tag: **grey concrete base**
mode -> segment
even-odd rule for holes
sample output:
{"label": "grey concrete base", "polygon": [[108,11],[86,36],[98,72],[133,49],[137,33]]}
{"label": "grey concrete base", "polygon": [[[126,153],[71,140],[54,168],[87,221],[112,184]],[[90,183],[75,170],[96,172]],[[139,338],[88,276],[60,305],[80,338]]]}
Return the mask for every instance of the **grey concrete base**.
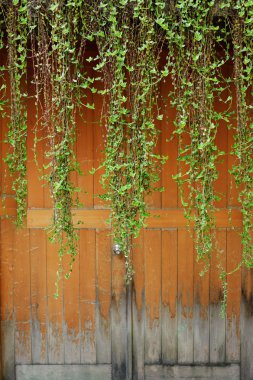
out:
{"label": "grey concrete base", "polygon": [[159,365],[145,365],[145,380],[168,380],[172,379],[177,380],[181,380],[185,379],[192,380],[240,380],[240,366],[237,364],[230,364],[232,365],[220,366],[204,366],[198,365],[194,366],[182,365],[167,366]]}
{"label": "grey concrete base", "polygon": [[107,364],[103,365],[16,365],[16,380],[111,380],[111,365],[105,365]]}

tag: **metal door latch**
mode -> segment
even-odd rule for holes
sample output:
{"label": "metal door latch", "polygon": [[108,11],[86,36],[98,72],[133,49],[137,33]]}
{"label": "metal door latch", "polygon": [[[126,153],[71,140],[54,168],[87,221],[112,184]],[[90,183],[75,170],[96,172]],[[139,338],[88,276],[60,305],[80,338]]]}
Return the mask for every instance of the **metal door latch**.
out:
{"label": "metal door latch", "polygon": [[113,247],[113,253],[116,255],[120,255],[122,252],[119,244],[114,244]]}

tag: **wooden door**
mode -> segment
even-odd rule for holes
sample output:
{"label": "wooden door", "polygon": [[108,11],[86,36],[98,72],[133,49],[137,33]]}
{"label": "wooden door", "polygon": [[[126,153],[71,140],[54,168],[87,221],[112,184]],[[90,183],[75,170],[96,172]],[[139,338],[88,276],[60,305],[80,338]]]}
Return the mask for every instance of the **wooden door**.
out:
{"label": "wooden door", "polygon": [[[201,264],[196,264],[193,240],[186,226],[177,186],[171,176],[177,172],[177,140],[168,141],[173,129],[174,111],[167,105],[165,118],[157,125],[161,130],[157,150],[170,157],[161,174],[161,185],[165,187],[165,192],[155,194],[147,199],[151,214],[147,221],[147,228],[143,230],[136,242],[133,256],[135,273],[133,286],[127,289],[124,283],[124,258],[112,254],[112,242],[106,221],[110,212],[99,198],[93,196],[102,191],[98,172],[93,176],[89,175],[89,170],[100,162],[103,148],[104,134],[100,121],[101,98],[95,97],[96,111],[86,110],[83,121],[79,118],[76,150],[84,175],[73,179],[82,190],[80,200],[85,207],[74,212],[74,219],[83,221],[79,233],[79,253],[71,279],[61,282],[59,300],[54,299],[56,273],[58,260],[56,247],[49,243],[44,229],[50,222],[52,207],[48,189],[39,178],[41,174],[34,162],[32,151],[34,136],[35,114],[33,100],[29,97],[28,176],[28,209],[27,226],[21,230],[16,230],[11,219],[2,216],[1,223],[1,335],[2,379],[7,380],[70,380],[81,379],[90,380],[199,379],[248,380],[253,379],[253,367],[251,359],[253,353],[252,273],[239,271],[228,277],[228,298],[227,319],[220,316],[221,285],[217,268],[218,257],[213,254],[210,270],[202,279],[199,275]],[[220,177],[216,185],[222,196],[217,214],[217,243],[224,268],[231,272],[240,259],[241,251],[239,232],[241,221],[235,190],[227,173],[232,164],[232,158],[227,155],[219,166]],[[6,200],[6,208],[0,210],[1,214],[12,216],[16,213],[9,179],[2,163],[2,195]],[[227,152],[232,143],[232,133],[224,127],[220,129],[217,142],[221,149]],[[39,134],[38,159],[41,168],[46,161],[44,153],[43,129]],[[7,120],[3,119],[1,128],[2,140],[7,128]],[[161,91],[165,94],[170,86],[169,82],[163,84]],[[6,154],[7,146],[1,143],[2,157]],[[29,94],[33,94],[34,88],[29,84]],[[232,206],[231,217],[228,212],[228,206]]]}

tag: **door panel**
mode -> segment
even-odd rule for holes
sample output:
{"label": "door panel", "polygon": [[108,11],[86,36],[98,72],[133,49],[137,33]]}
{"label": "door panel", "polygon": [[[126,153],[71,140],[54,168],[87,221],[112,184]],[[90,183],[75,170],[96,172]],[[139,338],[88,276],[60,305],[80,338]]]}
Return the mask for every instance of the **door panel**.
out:
{"label": "door panel", "polygon": [[[175,111],[166,105],[164,119],[156,124],[161,130],[157,150],[170,157],[162,170],[160,183],[166,190],[147,198],[151,215],[147,221],[147,226],[134,243],[133,263],[135,272],[132,287],[126,287],[124,281],[124,257],[112,255],[112,243],[109,227],[105,222],[109,215],[109,210],[95,194],[103,192],[99,180],[100,172],[91,177],[88,170],[99,165],[104,144],[104,130],[100,123],[101,97],[94,94],[88,103],[95,103],[96,111],[85,109],[83,117],[77,116],[78,129],[76,150],[84,175],[72,178],[81,189],[80,200],[84,205],[83,209],[74,211],[74,221],[82,220],[79,231],[79,255],[76,260],[71,278],[59,283],[59,300],[54,299],[56,274],[58,264],[57,247],[50,244],[43,228],[49,224],[52,213],[52,205],[48,189],[43,182],[30,150],[28,158],[28,209],[27,228],[17,231],[10,219],[1,219],[1,329],[2,369],[5,380],[15,380],[78,379],[106,380],[183,379],[221,379],[240,380],[249,380],[253,378],[252,355],[253,350],[252,335],[253,316],[252,307],[252,273],[244,270],[241,283],[241,271],[228,276],[228,315],[224,320],[220,315],[222,288],[217,267],[218,261],[229,271],[233,271],[240,259],[241,252],[240,237],[241,216],[238,207],[236,190],[231,185],[231,178],[227,171],[231,167],[233,158],[227,155],[219,165],[220,178],[215,185],[217,190],[222,196],[218,204],[216,240],[218,249],[212,256],[209,270],[203,278],[198,275],[203,265],[197,263],[193,240],[187,227],[177,185],[171,176],[177,173],[178,140],[171,138]],[[223,127],[218,132],[217,143],[225,152],[232,143],[232,132]],[[34,142],[34,122],[35,104],[29,96],[29,123],[28,146],[32,149]],[[13,215],[13,195],[8,181],[5,191],[8,214]],[[44,155],[45,141],[40,139],[37,159],[40,166],[47,162]],[[161,91],[164,98],[171,88],[169,80],[161,85]],[[2,134],[6,133],[7,121],[2,120]],[[45,131],[41,130],[37,133],[39,138],[45,137]],[[31,83],[28,90],[31,96],[35,89]],[[231,216],[227,211],[227,206],[232,206]],[[2,155],[7,147],[2,143]]]}

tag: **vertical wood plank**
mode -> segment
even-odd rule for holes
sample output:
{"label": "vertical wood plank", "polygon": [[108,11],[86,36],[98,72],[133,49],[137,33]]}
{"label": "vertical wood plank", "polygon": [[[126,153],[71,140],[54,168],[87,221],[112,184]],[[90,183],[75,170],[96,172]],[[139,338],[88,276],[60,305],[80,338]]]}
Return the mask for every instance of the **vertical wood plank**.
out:
{"label": "vertical wood plank", "polygon": [[97,285],[97,299],[96,328],[96,357],[97,363],[111,363],[111,317],[110,313],[111,301],[111,245],[110,238],[107,230],[97,230],[96,239]]}
{"label": "vertical wood plank", "polygon": [[[70,277],[68,279],[64,279],[63,285],[63,289],[64,325],[64,363],[69,364],[75,363],[78,364],[80,363],[80,327],[79,292],[79,255],[77,255],[74,262],[73,266],[73,270]],[[65,260],[65,272],[68,272],[69,268],[69,262],[70,258],[66,256],[67,260]]]}
{"label": "vertical wood plank", "polygon": [[138,238],[134,241],[133,261],[134,271],[133,300],[132,310],[133,310],[133,366],[133,380],[144,380],[144,332],[144,321],[145,323],[144,314],[145,283],[144,266],[144,243],[143,238],[144,233],[142,229]]}
{"label": "vertical wood plank", "polygon": [[193,363],[193,241],[188,230],[179,230],[178,233],[178,363]]}
{"label": "vertical wood plank", "polygon": [[236,187],[234,177],[230,172],[235,162],[235,156],[232,156],[229,152],[231,152],[234,142],[234,137],[235,131],[232,127],[228,132],[228,170],[227,179],[228,177],[227,194],[227,203],[228,207],[240,207],[240,204],[238,200],[238,190]]}
{"label": "vertical wood plank", "polygon": [[80,341],[81,347],[81,364],[94,364],[96,361],[96,342],[95,338],[96,322],[96,235],[95,230],[80,230],[80,319],[81,337]]}
{"label": "vertical wood plank", "polygon": [[[43,135],[40,124],[37,124],[36,115],[37,112],[35,102],[35,86],[32,82],[32,76],[33,74],[32,69],[30,61],[28,79],[27,83],[28,91],[27,105],[28,109],[27,118],[28,131],[27,142],[27,175],[28,181],[27,185],[28,195],[27,199],[29,208],[36,207],[38,208],[43,207],[43,201],[44,195],[43,186],[43,182],[41,179],[43,172],[43,162],[44,148]],[[36,161],[34,155],[35,139],[37,140],[36,144]]]}
{"label": "vertical wood plank", "polygon": [[[226,362],[236,362],[240,360],[240,313],[241,291],[241,270],[239,270],[234,273],[228,276],[227,280],[228,284],[227,316],[226,327]],[[241,260],[241,240],[240,236],[237,231],[229,230],[227,232],[227,272],[230,273],[237,267]]]}
{"label": "vertical wood plank", "polygon": [[[5,117],[1,119],[1,133],[3,141],[2,146],[2,157],[5,158],[10,152],[10,145],[4,142],[7,136],[8,132],[8,127],[10,119],[10,106],[9,108],[10,102],[9,103],[10,95],[10,79],[7,69],[3,73],[3,79],[6,85],[6,91],[3,100],[7,101],[7,107],[5,107]],[[2,191],[3,195],[14,195],[14,191],[12,189],[12,179],[8,169],[8,166],[4,160],[2,160],[2,168],[1,175]],[[8,57],[7,51],[3,51],[1,55],[1,60],[3,61],[3,65],[6,65]]]}
{"label": "vertical wood plank", "polygon": [[[178,207],[183,209],[183,205],[182,201],[183,199],[185,203],[189,199],[190,191],[189,184],[185,181],[178,192]],[[189,169],[189,165],[187,165],[185,161],[178,161],[178,171],[181,171],[184,180],[188,179],[189,177],[187,173]],[[179,146],[180,146],[184,149],[185,146],[189,146],[190,144],[190,138],[189,134],[185,134],[179,137],[178,147]]]}
{"label": "vertical wood plank", "polygon": [[30,263],[29,240],[29,230],[23,229],[17,229],[15,233],[14,263],[14,296],[15,318],[15,363],[27,364],[31,363],[32,354],[31,353],[31,310],[30,277]]}
{"label": "vertical wood plank", "polygon": [[[93,118],[94,114],[92,110],[86,108],[81,111],[83,112],[77,114],[77,159],[80,164],[83,175],[78,176],[78,186],[80,189],[79,199],[81,203],[83,203],[84,207],[93,207],[94,201],[93,195],[94,193],[94,180],[93,176],[88,172],[93,168],[94,162],[93,164],[94,157],[93,153],[94,145],[94,125]],[[87,102],[91,104],[93,103],[92,95],[89,90],[87,93]]]}
{"label": "vertical wood plank", "polygon": [[178,351],[177,342],[177,276],[178,269],[177,266],[177,230],[164,230],[162,233],[162,359],[163,363],[176,363]]}
{"label": "vertical wood plank", "polygon": [[178,150],[178,141],[176,137],[172,138],[173,132],[175,128],[173,123],[175,119],[175,110],[172,108],[168,99],[168,91],[173,90],[169,82],[170,81],[166,81],[161,84],[161,95],[163,99],[164,105],[162,110],[164,114],[162,122],[162,129],[161,154],[168,157],[168,159],[164,165],[162,170],[161,177],[162,185],[165,189],[162,193],[162,207],[165,208],[173,207],[177,207],[178,201],[178,187],[176,181],[171,177],[177,174],[177,170],[178,164],[177,160]]}
{"label": "vertical wood plank", "polygon": [[161,230],[144,230],[144,244],[145,266],[145,301],[146,305],[145,312],[145,363],[158,363],[161,359],[161,320],[160,322],[161,314]]}
{"label": "vertical wood plank", "polygon": [[13,380],[15,377],[15,346],[14,331],[13,298],[14,267],[13,247],[14,239],[14,226],[12,220],[6,219],[1,220],[1,340],[2,348],[1,346],[2,360],[2,375],[5,380]]}
{"label": "vertical wood plank", "polygon": [[253,363],[252,359],[253,345],[253,338],[252,340],[253,332],[253,276],[253,269],[242,269],[242,289],[241,312],[241,374],[241,379],[246,380],[251,380],[253,377]]}
{"label": "vertical wood plank", "polygon": [[59,262],[57,246],[53,244],[47,239],[47,285],[47,300],[48,304],[47,305],[48,314],[47,319],[47,331],[48,353],[48,360],[49,364],[64,364],[64,352],[63,329],[63,302],[62,285],[62,281],[60,281],[59,286],[59,296],[56,300],[54,296],[56,291],[55,281],[56,283],[56,275],[58,268]]}
{"label": "vertical wood plank", "polygon": [[211,257],[210,278],[210,363],[225,363],[226,343],[226,323],[225,319],[221,315],[221,301],[223,296],[222,291],[222,286],[220,278],[220,270],[218,266],[221,262],[222,268],[226,270],[226,253],[227,249],[226,231],[225,229],[216,231],[217,247],[217,252],[214,252]]}
{"label": "vertical wood plank", "polygon": [[205,266],[208,263],[202,262],[197,262],[197,254],[195,249],[194,252],[194,328],[194,363],[208,363],[209,359],[209,270],[202,276],[200,276],[201,272],[205,270]]}
{"label": "vertical wood plank", "polygon": [[31,269],[31,298],[32,320],[32,364],[46,364],[48,359],[47,350],[47,299],[46,301],[47,293],[46,259],[46,242],[47,236],[43,230],[34,230],[30,230],[30,247]]}
{"label": "vertical wood plank", "polygon": [[[156,190],[151,193],[146,195],[145,197],[145,201],[148,207],[151,208],[155,208],[160,209],[162,205],[162,193]],[[158,155],[161,155],[162,140],[162,134],[161,136],[162,130],[162,121],[157,120],[157,111],[155,108],[153,111],[154,122],[155,128],[158,133],[157,138],[156,145],[154,148],[154,153]],[[161,176],[159,171],[158,176],[159,180],[155,183],[155,187],[160,188],[161,186],[162,181]],[[161,99],[159,99],[158,102],[158,107],[160,107],[161,103]]]}
{"label": "vertical wood plank", "polygon": [[112,375],[114,379],[127,379],[128,361],[127,352],[128,354],[127,339],[128,330],[127,327],[126,288],[125,283],[125,261],[124,256],[120,255],[113,255],[112,260],[112,298],[111,313],[112,335]]}
{"label": "vertical wood plank", "polygon": [[[105,119],[102,119],[102,114],[103,100],[100,94],[93,94],[93,98],[95,106],[95,112],[93,113],[94,121],[94,146],[93,150],[94,158],[94,164],[95,168],[99,167],[99,164],[102,162],[104,154],[103,154],[105,143],[105,128],[103,123],[105,123]],[[102,174],[102,169],[94,173],[94,208],[103,208],[105,203],[102,199],[98,197],[99,194],[103,194],[104,192],[103,186],[101,185],[100,180]],[[102,87],[100,83],[98,87],[101,91]]]}
{"label": "vertical wood plank", "polygon": [[[220,201],[215,202],[216,207],[225,208],[227,207],[228,183],[228,135],[227,122],[222,120],[221,120],[218,127],[217,134],[215,139],[215,143],[218,148],[218,150],[226,153],[220,157],[216,165],[219,175],[214,185],[214,189],[215,193],[220,197]],[[217,101],[216,108],[218,112],[224,111],[224,103]]]}

